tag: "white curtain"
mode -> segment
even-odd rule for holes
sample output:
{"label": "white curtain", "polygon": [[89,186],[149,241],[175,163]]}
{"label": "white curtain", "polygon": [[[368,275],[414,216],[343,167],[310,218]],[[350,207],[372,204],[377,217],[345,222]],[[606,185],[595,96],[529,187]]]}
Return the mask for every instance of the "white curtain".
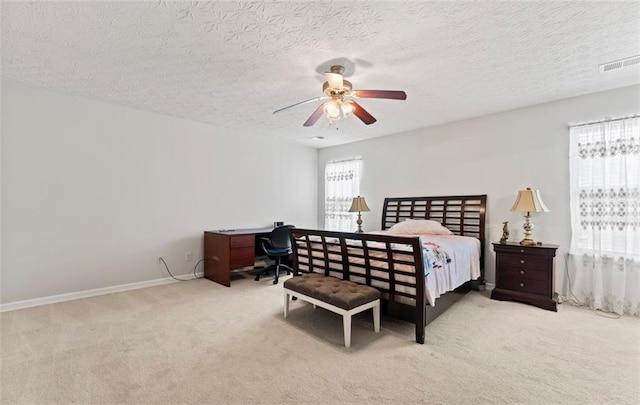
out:
{"label": "white curtain", "polygon": [[640,118],[634,117],[593,124],[570,127],[570,183],[572,238],[568,266],[570,295],[567,300],[577,300],[579,304],[618,314],[640,315]]}
{"label": "white curtain", "polygon": [[359,158],[328,162],[325,168],[325,229],[339,231],[352,232],[356,230],[357,214],[348,212],[351,206],[353,198],[359,195],[360,191],[360,182],[362,159]]}

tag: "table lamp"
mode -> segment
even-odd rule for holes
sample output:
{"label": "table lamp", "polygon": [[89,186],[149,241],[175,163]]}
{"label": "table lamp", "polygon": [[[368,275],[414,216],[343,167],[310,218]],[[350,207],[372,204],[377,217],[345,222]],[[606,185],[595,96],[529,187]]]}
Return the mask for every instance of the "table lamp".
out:
{"label": "table lamp", "polygon": [[536,245],[536,242],[531,238],[532,234],[532,230],[534,227],[530,219],[530,212],[548,212],[550,211],[542,200],[540,195],[539,190],[534,190],[530,188],[518,192],[518,196],[516,201],[510,211],[519,212],[526,212],[524,226],[523,224],[524,232],[524,239],[519,243],[522,245]]}
{"label": "table lamp", "polygon": [[363,233],[362,226],[361,212],[367,212],[371,210],[367,205],[364,197],[358,196],[353,198],[352,204],[348,212],[358,212],[358,218],[356,222],[358,227],[356,231],[358,233]]}

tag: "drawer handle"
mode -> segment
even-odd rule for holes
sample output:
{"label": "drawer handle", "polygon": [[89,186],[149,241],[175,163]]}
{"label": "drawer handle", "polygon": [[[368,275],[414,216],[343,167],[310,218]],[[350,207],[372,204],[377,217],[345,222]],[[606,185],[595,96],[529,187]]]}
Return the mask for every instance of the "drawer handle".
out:
{"label": "drawer handle", "polygon": [[525,264],[525,260],[523,259],[521,259],[520,262],[521,264]]}
{"label": "drawer handle", "polygon": [[525,283],[520,283],[520,287],[524,287],[525,285]]}
{"label": "drawer handle", "polygon": [[523,275],[525,274],[525,271],[524,270],[520,270],[520,274]]}
{"label": "drawer handle", "polygon": [[523,249],[521,249],[520,252],[523,253],[526,251]]}

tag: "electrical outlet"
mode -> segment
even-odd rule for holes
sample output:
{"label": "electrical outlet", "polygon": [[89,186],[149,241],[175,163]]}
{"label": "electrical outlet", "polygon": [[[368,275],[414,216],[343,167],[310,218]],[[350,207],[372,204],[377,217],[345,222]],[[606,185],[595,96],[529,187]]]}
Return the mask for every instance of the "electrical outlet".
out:
{"label": "electrical outlet", "polygon": [[193,257],[192,256],[192,252],[188,251],[189,252],[185,252],[185,261],[192,261]]}

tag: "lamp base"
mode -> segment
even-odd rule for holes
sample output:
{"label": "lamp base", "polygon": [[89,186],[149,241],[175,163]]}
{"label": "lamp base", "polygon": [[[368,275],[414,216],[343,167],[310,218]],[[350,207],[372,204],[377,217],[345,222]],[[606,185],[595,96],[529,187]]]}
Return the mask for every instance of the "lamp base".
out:
{"label": "lamp base", "polygon": [[530,246],[534,245],[538,245],[536,244],[538,243],[531,239],[526,238],[522,240],[521,239],[520,244],[523,245]]}
{"label": "lamp base", "polygon": [[525,222],[523,226],[524,230],[524,239],[520,241],[520,244],[523,245],[528,246],[532,246],[537,244],[532,238],[531,240],[532,232],[533,228],[534,230],[534,226],[531,222],[530,217],[530,212],[527,212],[525,216]]}
{"label": "lamp base", "polygon": [[361,213],[362,212],[358,211],[358,218],[356,222],[357,224],[357,231],[356,229],[355,233],[363,233],[362,226],[363,221],[362,221],[361,217]]}

